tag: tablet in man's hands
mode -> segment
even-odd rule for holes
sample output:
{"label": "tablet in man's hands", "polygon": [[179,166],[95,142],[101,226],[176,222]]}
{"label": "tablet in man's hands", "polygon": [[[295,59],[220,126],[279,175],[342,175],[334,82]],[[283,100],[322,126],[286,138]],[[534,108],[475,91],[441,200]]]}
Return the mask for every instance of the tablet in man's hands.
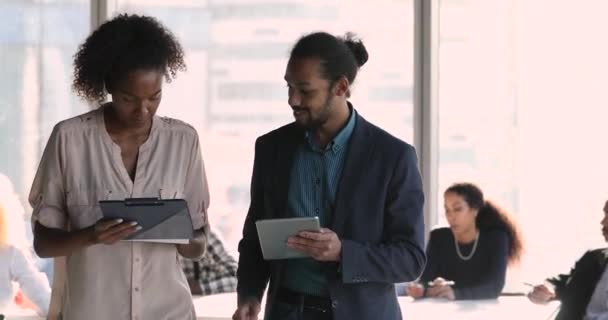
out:
{"label": "tablet in man's hands", "polygon": [[271,260],[309,257],[306,254],[291,248],[287,246],[287,239],[291,236],[297,235],[301,231],[320,231],[320,225],[318,217],[304,217],[260,220],[256,221],[256,226],[263,255],[265,260]]}

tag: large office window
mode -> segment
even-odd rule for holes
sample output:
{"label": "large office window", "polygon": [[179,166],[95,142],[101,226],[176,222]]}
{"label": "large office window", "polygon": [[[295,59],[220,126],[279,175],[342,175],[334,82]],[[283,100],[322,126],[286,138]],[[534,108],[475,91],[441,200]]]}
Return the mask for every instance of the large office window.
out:
{"label": "large office window", "polygon": [[10,177],[18,192],[23,195],[28,191],[41,153],[51,129],[56,122],[86,109],[86,105],[72,94],[70,88],[72,77],[72,57],[78,44],[87,36],[90,24],[88,0],[34,1],[5,0],[0,3],[0,60],[2,64],[3,75],[0,79],[0,137],[0,152],[6,156],[0,157],[0,172]]}
{"label": "large office window", "polygon": [[[437,70],[438,126],[429,129],[439,136],[437,177],[438,211],[432,213],[441,226],[444,222],[442,191],[454,182],[469,181],[479,184],[488,196],[516,216],[523,232],[526,250],[522,265],[517,270],[517,281],[535,281],[565,270],[586,248],[603,245],[599,223],[604,202],[608,199],[608,150],[604,146],[607,97],[608,49],[603,40],[608,23],[602,16],[608,8],[606,1],[494,0],[431,0],[439,3],[439,40]],[[363,116],[408,142],[413,142],[413,49],[414,21],[413,0],[345,1],[332,0],[230,1],[162,0],[101,0],[92,3],[113,9],[108,18],[120,12],[148,14],[159,18],[178,36],[186,51],[188,70],[166,87],[160,113],[188,121],[200,132],[211,191],[210,221],[223,235],[230,249],[235,250],[249,202],[249,185],[255,137],[292,120],[283,75],[290,46],[304,33],[323,29],[338,35],[352,30],[362,37],[371,55],[355,83],[352,101]],[[89,107],[71,93],[72,56],[91,28],[90,0],[23,1],[5,0],[0,1],[0,61],[3,73],[0,84],[0,170],[12,183],[18,200],[0,198],[4,202],[23,207],[26,214],[14,222],[29,233],[27,194],[48,135],[55,122],[86,111]]]}
{"label": "large office window", "polygon": [[[32,230],[28,226],[30,209],[26,199],[43,149],[54,124],[58,121],[85,111],[88,106],[72,94],[70,88],[72,77],[72,58],[77,46],[88,34],[90,24],[88,0],[25,1],[19,0],[2,0],[0,4],[0,63],[2,67],[2,77],[0,77],[0,154],[0,173],[9,179],[0,179],[0,203],[5,206],[11,225],[10,231],[19,238],[13,240],[24,244],[23,234]],[[9,188],[9,180],[13,187]]]}
{"label": "large office window", "polygon": [[364,117],[406,141],[413,142],[413,103],[412,98],[413,76],[413,1],[381,1],[352,3],[343,1],[170,1],[118,0],[110,2],[115,14],[123,12],[146,14],[157,17],[177,35],[185,48],[188,70],[173,83],[167,85],[159,113],[185,120],[196,127],[201,137],[203,154],[211,190],[210,219],[212,225],[220,231],[230,248],[234,251],[241,234],[242,226],[249,204],[249,189],[255,137],[293,120],[287,102],[287,91],[283,76],[290,48],[300,36],[306,33],[322,30],[337,34],[353,31],[362,38],[369,51],[370,59],[362,69],[355,83],[351,101]]}
{"label": "large office window", "polygon": [[[513,213],[519,222],[525,237],[526,254],[517,274],[517,281],[538,281],[559,272],[566,272],[573,262],[588,248],[603,245],[600,223],[604,203],[608,198],[608,151],[605,147],[606,127],[604,123],[608,116],[607,97],[608,48],[604,40],[608,23],[602,14],[608,10],[608,3],[602,1],[444,0],[439,2],[439,127],[438,207],[443,208],[442,192],[453,182],[468,181],[478,183],[489,197]],[[440,223],[445,223],[442,209],[437,213]]]}

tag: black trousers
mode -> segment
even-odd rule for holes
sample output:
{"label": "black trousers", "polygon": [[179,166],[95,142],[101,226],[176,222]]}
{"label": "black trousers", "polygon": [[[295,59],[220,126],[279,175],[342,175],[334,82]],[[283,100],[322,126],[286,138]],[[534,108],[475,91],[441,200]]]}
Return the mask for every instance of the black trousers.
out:
{"label": "black trousers", "polygon": [[275,301],[271,307],[268,315],[265,316],[266,320],[333,320],[333,314],[331,304],[331,300],[328,298],[319,297],[302,294],[284,288],[280,288]]}

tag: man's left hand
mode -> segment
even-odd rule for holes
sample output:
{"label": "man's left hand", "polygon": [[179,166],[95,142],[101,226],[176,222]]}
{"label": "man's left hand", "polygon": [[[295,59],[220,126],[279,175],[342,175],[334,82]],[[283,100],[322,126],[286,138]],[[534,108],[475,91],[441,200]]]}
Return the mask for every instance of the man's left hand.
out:
{"label": "man's left hand", "polygon": [[309,231],[303,231],[294,236],[289,237],[287,243],[289,247],[298,250],[307,254],[317,261],[332,261],[336,262],[340,260],[342,245],[341,247],[341,242],[336,233],[331,230],[323,227],[319,232]]}

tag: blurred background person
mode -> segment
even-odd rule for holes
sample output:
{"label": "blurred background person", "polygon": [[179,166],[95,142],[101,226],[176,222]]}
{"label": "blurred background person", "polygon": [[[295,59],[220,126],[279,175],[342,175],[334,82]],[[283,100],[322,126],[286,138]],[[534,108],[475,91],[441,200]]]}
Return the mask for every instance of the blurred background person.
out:
{"label": "blurred background person", "polygon": [[211,229],[208,234],[208,240],[205,253],[201,259],[194,260],[180,257],[180,261],[189,284],[192,295],[201,295],[203,296],[231,292],[236,292],[237,284],[237,280],[236,275],[238,263],[225,248],[222,240],[216,232]]}
{"label": "blurred background person", "polygon": [[498,297],[504,287],[507,268],[508,264],[518,262],[522,254],[523,247],[520,232],[511,217],[503,210],[491,202],[486,200],[480,188],[471,183],[459,183],[451,186],[444,192],[444,204],[446,217],[449,227],[437,228],[431,232],[427,250],[427,264],[419,282],[413,283],[407,286],[407,294],[415,298],[426,297],[437,297],[451,299],[489,299]]}
{"label": "blurred background person", "polygon": [[[15,302],[20,306],[33,309],[41,316],[46,316],[49,307],[50,295],[50,289],[48,279],[35,265],[27,245],[23,215],[23,209],[14,191],[10,180],[0,173],[0,311],[13,307]],[[18,284],[19,290],[15,290],[14,284]]]}

